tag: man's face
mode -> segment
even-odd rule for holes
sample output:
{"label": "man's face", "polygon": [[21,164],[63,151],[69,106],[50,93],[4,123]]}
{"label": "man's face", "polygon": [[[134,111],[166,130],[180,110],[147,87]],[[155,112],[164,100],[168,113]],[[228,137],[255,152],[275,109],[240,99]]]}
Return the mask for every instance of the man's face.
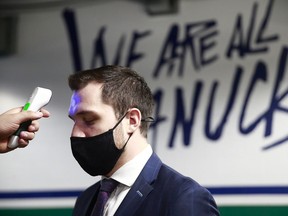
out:
{"label": "man's face", "polygon": [[69,109],[69,117],[74,121],[74,125],[72,131],[71,136],[82,137],[89,137],[93,136],[98,135],[114,127],[117,122],[114,110],[110,105],[103,103],[101,95],[102,93],[102,84],[97,83],[93,82],[88,84],[87,86],[79,90],[74,92],[71,98],[71,101]]}

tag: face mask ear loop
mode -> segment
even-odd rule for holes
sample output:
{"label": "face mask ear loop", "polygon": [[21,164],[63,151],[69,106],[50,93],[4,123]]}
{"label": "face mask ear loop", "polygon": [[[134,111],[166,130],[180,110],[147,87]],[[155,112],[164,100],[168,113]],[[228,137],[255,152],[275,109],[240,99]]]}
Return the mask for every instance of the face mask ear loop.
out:
{"label": "face mask ear loop", "polygon": [[123,147],[121,147],[123,148],[119,150],[124,151],[125,148],[128,142],[133,134],[134,133],[130,134],[130,135],[127,140]]}
{"label": "face mask ear loop", "polygon": [[[112,129],[113,130],[118,126],[125,117],[129,111],[127,111],[119,120],[117,123]],[[133,134],[134,133],[132,133],[127,140],[124,145],[123,148],[119,149],[122,151],[124,151],[124,149],[126,146],[128,142]]]}
{"label": "face mask ear loop", "polygon": [[117,127],[126,116],[128,112],[128,110],[119,120],[117,123],[112,129],[113,130]]}

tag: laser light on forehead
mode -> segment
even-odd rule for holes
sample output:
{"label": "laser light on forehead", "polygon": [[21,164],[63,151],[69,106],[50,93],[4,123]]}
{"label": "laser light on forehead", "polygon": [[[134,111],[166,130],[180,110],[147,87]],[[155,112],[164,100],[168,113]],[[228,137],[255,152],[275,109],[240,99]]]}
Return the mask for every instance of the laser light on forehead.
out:
{"label": "laser light on forehead", "polygon": [[74,115],[77,110],[77,106],[80,102],[81,100],[79,95],[75,92],[71,97],[70,105],[69,110],[69,115],[72,116]]}

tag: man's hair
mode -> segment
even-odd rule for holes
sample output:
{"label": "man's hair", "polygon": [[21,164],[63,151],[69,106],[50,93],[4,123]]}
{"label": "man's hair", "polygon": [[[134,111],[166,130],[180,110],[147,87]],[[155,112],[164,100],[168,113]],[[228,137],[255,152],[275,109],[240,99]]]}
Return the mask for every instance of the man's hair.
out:
{"label": "man's hair", "polygon": [[[102,89],[102,98],[103,102],[107,104],[112,106],[118,118],[122,116],[131,108],[137,108],[141,111],[142,119],[146,118],[151,117],[154,106],[154,102],[152,93],[145,80],[133,70],[129,68],[121,66],[107,65],[99,68],[86,70],[78,72],[69,76],[69,85],[72,90],[79,90],[85,87],[89,83],[94,82],[98,83],[103,84]],[[141,133],[146,137],[150,122],[145,120],[141,122]]]}

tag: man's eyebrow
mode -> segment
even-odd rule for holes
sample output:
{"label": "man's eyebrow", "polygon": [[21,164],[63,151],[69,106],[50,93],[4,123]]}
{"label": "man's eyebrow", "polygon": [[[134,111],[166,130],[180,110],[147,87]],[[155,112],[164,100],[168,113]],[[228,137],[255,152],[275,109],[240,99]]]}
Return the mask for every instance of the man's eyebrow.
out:
{"label": "man's eyebrow", "polygon": [[83,115],[90,114],[96,115],[97,113],[97,112],[90,110],[92,111],[88,110],[84,110],[86,111],[82,111],[78,112],[74,115],[68,114],[68,117],[72,119],[73,120],[74,119],[73,116],[79,116]]}

